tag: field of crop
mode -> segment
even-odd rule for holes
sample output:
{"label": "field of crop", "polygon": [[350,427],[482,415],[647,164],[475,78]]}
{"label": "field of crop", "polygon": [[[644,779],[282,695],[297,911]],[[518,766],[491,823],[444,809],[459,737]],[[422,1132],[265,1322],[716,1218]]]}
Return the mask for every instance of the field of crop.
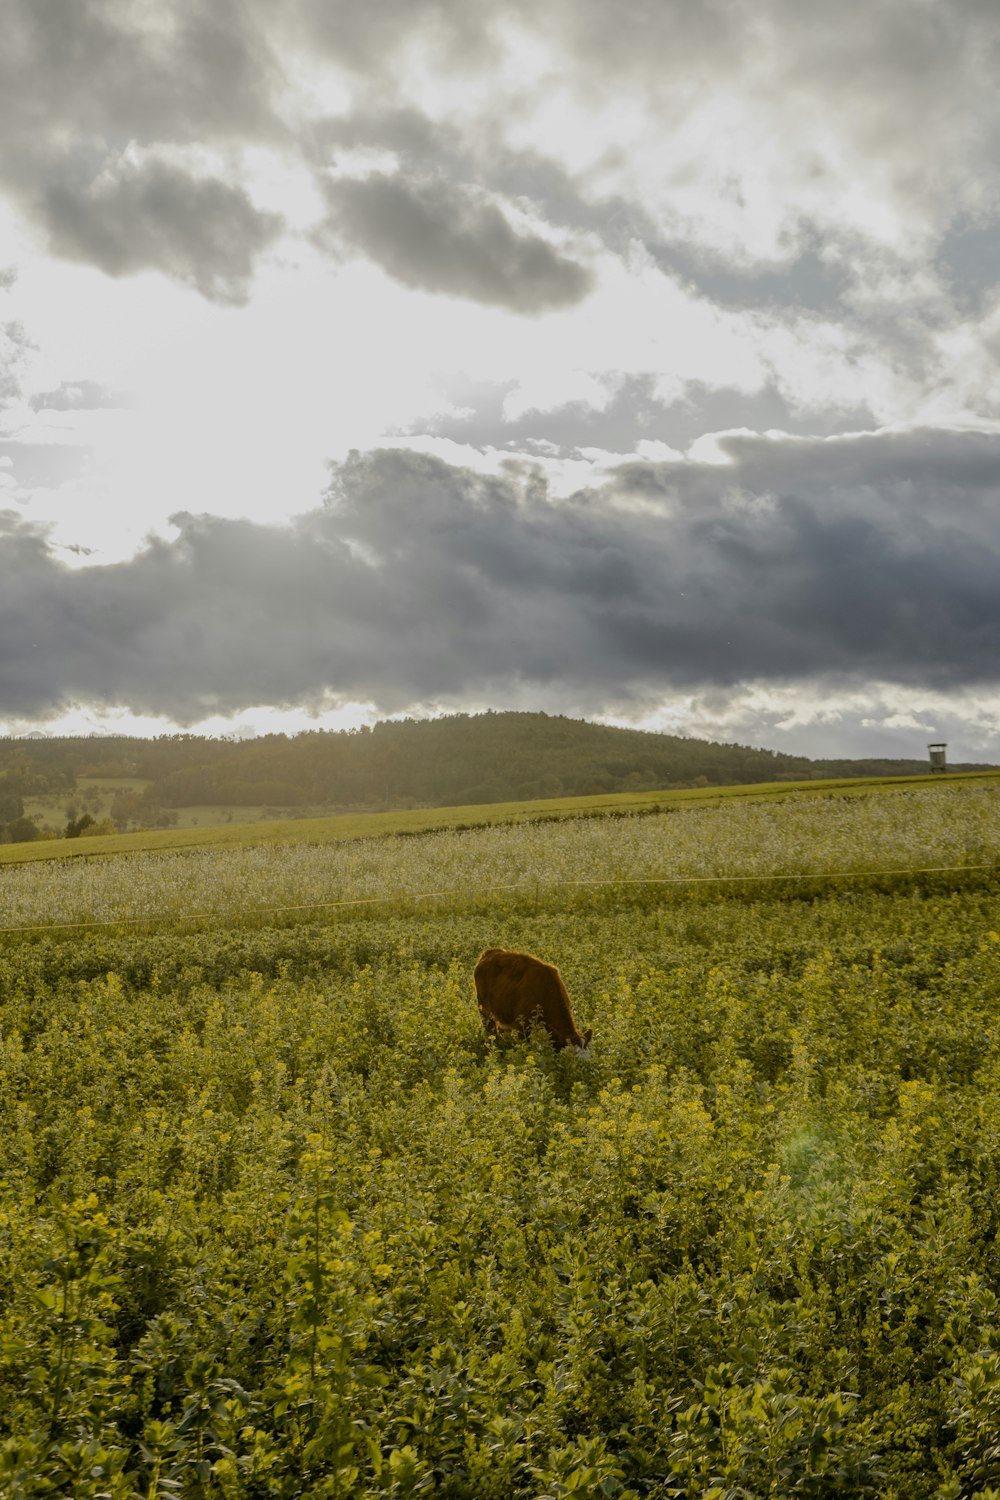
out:
{"label": "field of crop", "polygon": [[[471,1500],[642,1497],[872,1496],[956,1500],[998,1493],[1000,1457],[1000,786],[959,782],[863,796],[721,801],[646,816],[495,827],[316,845],[292,842],[15,864],[0,870],[0,1496],[467,1497]],[[561,965],[580,1024],[595,1028],[589,1053],[553,1052],[545,1037],[491,1043],[483,1036],[470,979],[478,950],[493,944],[528,948]]]}
{"label": "field of crop", "polygon": [[[606,794],[467,806],[422,808],[303,817],[280,816],[258,822],[255,816],[271,810],[217,806],[180,809],[180,826],[112,835],[86,836],[83,840],[48,839],[0,846],[0,865],[58,859],[91,859],[95,856],[145,851],[163,852],[212,846],[220,849],[275,843],[325,843],[445,830],[611,815],[622,816],[717,805],[721,802],[869,796],[874,791],[885,793],[941,788],[940,777],[859,778],[795,783],[775,782],[734,786]],[[951,774],[947,786],[1000,788],[1000,771]]]}

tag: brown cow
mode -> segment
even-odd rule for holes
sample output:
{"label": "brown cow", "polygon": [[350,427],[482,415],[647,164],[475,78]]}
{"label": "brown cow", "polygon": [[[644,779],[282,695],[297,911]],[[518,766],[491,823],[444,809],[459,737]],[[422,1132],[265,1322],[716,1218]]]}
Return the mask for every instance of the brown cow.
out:
{"label": "brown cow", "polygon": [[505,1031],[526,1032],[534,1020],[540,1020],[548,1031],[557,1050],[571,1043],[581,1049],[589,1044],[592,1033],[590,1027],[581,1035],[575,1024],[566,987],[556,967],[528,953],[490,947],[480,955],[475,969],[474,978],[480,1010],[487,1032],[492,1035]]}

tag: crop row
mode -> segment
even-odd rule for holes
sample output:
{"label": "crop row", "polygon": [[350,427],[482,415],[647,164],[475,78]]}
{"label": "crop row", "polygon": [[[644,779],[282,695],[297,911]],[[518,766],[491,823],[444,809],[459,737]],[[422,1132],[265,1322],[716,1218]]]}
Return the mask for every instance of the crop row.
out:
{"label": "crop row", "polygon": [[2,927],[179,918],[194,913],[222,920],[281,907],[316,906],[444,892],[467,897],[511,887],[530,892],[576,883],[660,881],[888,870],[995,863],[1000,855],[1000,786],[955,784],[861,797],[725,803],[715,807],[687,807],[661,815],[508,826],[336,844],[293,843],[160,854],[140,853],[108,859],[39,862],[0,869]]}

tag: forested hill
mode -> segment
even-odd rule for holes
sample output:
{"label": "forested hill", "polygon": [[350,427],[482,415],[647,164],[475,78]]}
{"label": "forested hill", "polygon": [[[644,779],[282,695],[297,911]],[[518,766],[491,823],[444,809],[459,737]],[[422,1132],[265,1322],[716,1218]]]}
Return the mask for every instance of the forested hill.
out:
{"label": "forested hill", "polygon": [[0,741],[0,792],[28,794],[72,789],[78,776],[141,778],[150,783],[146,796],[166,808],[208,804],[357,808],[466,804],[710,784],[926,772],[928,760],[819,761],[743,746],[607,726],[539,713],[491,713],[383,723],[353,731],[271,735],[244,741],[181,735],[148,740],[125,738],[57,738]]}

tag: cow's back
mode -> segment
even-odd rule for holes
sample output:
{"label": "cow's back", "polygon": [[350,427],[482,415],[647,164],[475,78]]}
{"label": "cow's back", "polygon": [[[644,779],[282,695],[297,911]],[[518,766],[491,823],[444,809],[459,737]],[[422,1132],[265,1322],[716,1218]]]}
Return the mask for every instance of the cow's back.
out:
{"label": "cow's back", "polygon": [[474,978],[480,1008],[485,1022],[498,1030],[526,1030],[534,1020],[541,1020],[559,1047],[571,1042],[584,1047],[587,1039],[579,1034],[574,1021],[568,994],[560,973],[555,966],[528,953],[495,948],[484,950],[477,963]]}

